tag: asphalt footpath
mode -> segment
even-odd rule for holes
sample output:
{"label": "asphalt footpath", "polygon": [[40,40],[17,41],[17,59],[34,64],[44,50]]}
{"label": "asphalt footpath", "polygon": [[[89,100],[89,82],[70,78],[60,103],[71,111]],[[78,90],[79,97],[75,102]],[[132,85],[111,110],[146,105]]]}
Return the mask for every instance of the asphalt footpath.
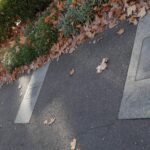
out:
{"label": "asphalt footpath", "polygon": [[[0,91],[0,150],[70,150],[70,143],[74,137],[77,139],[77,143],[76,147],[80,147],[80,150],[150,150],[150,119],[119,120],[118,116],[129,64],[134,42],[137,27],[127,23],[123,23],[111,30],[110,29],[98,35],[93,39],[89,40],[77,47],[76,51],[74,53],[65,55],[60,57],[59,61],[55,61],[50,64],[41,90],[29,123],[21,124],[14,123],[15,118],[23,98],[25,91],[30,80],[30,75],[24,77],[22,82],[19,80],[13,84],[4,86]],[[104,57],[109,57],[108,69],[100,74],[96,74],[96,68]],[[44,121],[52,118],[56,119],[51,125],[44,124]],[[125,29],[124,35],[118,35],[116,32],[121,28]],[[72,68],[76,71],[71,77],[69,73]],[[21,82],[22,86],[21,91],[19,86]]]}

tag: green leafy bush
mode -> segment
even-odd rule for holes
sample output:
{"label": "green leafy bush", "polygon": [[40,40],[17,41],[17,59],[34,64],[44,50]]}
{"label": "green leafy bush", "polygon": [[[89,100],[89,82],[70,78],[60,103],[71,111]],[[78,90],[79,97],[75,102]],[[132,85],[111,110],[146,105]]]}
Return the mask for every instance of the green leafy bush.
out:
{"label": "green leafy bush", "polygon": [[63,30],[64,34],[64,36],[68,37],[77,33],[78,33],[78,30],[77,25],[82,24],[84,24],[86,22],[90,22],[94,19],[95,13],[94,15],[93,7],[96,5],[100,5],[109,0],[83,0],[82,3],[77,3],[77,6],[75,7],[70,7],[71,3],[72,5],[72,0],[67,0],[65,5],[65,9],[62,16],[61,16],[58,27],[59,29]]}
{"label": "green leafy bush", "polygon": [[10,27],[14,25],[15,25],[15,23],[18,19],[22,21],[27,19],[32,18],[35,16],[36,12],[41,11],[49,4],[50,4],[51,0],[0,0],[0,41],[1,41],[9,37],[10,35]]}
{"label": "green leafy bush", "polygon": [[16,39],[16,44],[13,48],[9,49],[9,50],[8,54],[7,52],[3,60],[3,63],[9,72],[11,72],[17,67],[19,67],[26,64],[29,64],[37,57],[44,54],[47,54],[54,43],[57,42],[57,29],[56,29],[49,24],[46,24],[44,21],[44,17],[41,17],[38,22],[37,22],[34,24],[32,24],[27,27],[25,37],[26,35],[26,41],[24,45],[21,45],[19,39]]}
{"label": "green leafy bush", "polygon": [[93,9],[92,9],[94,4],[93,0],[87,0],[82,4],[78,3],[76,7],[70,7],[70,6],[72,2],[68,0],[66,3],[65,9],[62,16],[61,15],[60,21],[58,27],[59,29],[63,30],[64,34],[64,36],[68,37],[69,36],[78,32],[78,29],[76,27],[77,25],[82,24],[86,22],[90,22],[94,17]]}
{"label": "green leafy bush", "polygon": [[28,39],[29,39],[32,46],[35,50],[38,56],[44,54],[48,53],[47,52],[57,40],[57,29],[53,27],[51,26],[53,25],[47,24],[44,22],[44,17],[43,17],[36,23],[37,24],[31,27],[28,28],[31,28],[26,30],[29,30],[28,33],[26,31],[26,35]]}

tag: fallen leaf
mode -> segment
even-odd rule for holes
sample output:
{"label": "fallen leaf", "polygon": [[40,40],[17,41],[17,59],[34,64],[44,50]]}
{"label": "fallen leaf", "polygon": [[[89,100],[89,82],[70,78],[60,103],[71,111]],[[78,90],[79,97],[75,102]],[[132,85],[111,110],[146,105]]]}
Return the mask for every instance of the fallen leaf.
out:
{"label": "fallen leaf", "polygon": [[114,28],[117,24],[115,19],[113,20],[109,23],[109,27],[110,29]]}
{"label": "fallen leaf", "polygon": [[137,17],[134,15],[129,18],[129,22],[135,25],[139,24],[138,23]]}
{"label": "fallen leaf", "polygon": [[121,28],[117,33],[118,35],[122,35],[125,31],[124,28]]}
{"label": "fallen leaf", "polygon": [[64,7],[64,3],[62,1],[58,1],[57,6],[58,10],[63,11]]}
{"label": "fallen leaf", "polygon": [[103,58],[101,64],[97,66],[96,71],[97,69],[97,73],[101,73],[106,69],[108,65],[107,64],[109,60],[109,58]]}
{"label": "fallen leaf", "polygon": [[53,117],[49,119],[44,121],[43,124],[45,125],[49,125],[49,126],[53,124],[55,122],[56,118],[54,117]]}
{"label": "fallen leaf", "polygon": [[22,35],[21,37],[20,35],[20,44],[23,45],[24,45],[26,41],[26,37]]}
{"label": "fallen leaf", "polygon": [[143,18],[146,14],[146,8],[144,7],[143,6],[137,16],[141,18]]}
{"label": "fallen leaf", "polygon": [[69,73],[70,76],[73,76],[75,73],[75,69],[71,69]]}
{"label": "fallen leaf", "polygon": [[51,125],[55,122],[56,118],[54,117],[53,116],[50,120],[49,122],[48,120],[48,125],[50,126]]}
{"label": "fallen leaf", "polygon": [[121,15],[119,19],[122,21],[125,21],[126,19],[126,14],[122,14],[124,15]]}
{"label": "fallen leaf", "polygon": [[44,20],[45,23],[48,24],[51,18],[49,17],[51,16],[46,16]]}
{"label": "fallen leaf", "polygon": [[133,6],[128,6],[127,9],[127,16],[131,16],[133,13],[134,12],[136,11],[136,5],[131,5]]}
{"label": "fallen leaf", "polygon": [[75,137],[71,142],[70,144],[71,148],[71,150],[75,150],[76,146],[77,139],[76,141]]}
{"label": "fallen leaf", "polygon": [[93,33],[89,31],[87,32],[86,33],[87,37],[89,38],[93,38],[95,34],[96,33]]}
{"label": "fallen leaf", "polygon": [[48,124],[48,120],[46,120],[43,122],[45,126],[46,125]]}

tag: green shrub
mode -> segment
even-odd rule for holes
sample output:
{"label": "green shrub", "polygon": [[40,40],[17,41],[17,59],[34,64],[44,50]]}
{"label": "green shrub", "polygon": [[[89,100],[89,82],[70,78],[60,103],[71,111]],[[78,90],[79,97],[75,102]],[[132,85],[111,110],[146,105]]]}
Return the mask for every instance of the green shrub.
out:
{"label": "green shrub", "polygon": [[21,45],[19,40],[17,38],[16,40],[16,44],[13,48],[9,49],[9,50],[8,54],[7,52],[3,60],[3,63],[9,72],[11,72],[17,67],[19,67],[26,64],[29,64],[37,57],[44,54],[47,54],[54,43],[57,42],[57,29],[56,29],[49,24],[45,24],[44,19],[44,17],[41,17],[37,23],[29,25],[26,30],[26,34],[25,35],[27,40],[26,41],[24,45]]}
{"label": "green shrub", "polygon": [[8,71],[11,72],[17,67],[19,67],[19,66],[31,63],[32,60],[36,58],[36,54],[34,50],[35,49],[32,49],[29,45],[25,44],[22,48],[18,47],[17,48],[21,49],[19,50],[21,51],[17,53],[16,51],[16,47],[14,47],[10,49],[10,51],[5,54],[3,62]]}
{"label": "green shrub", "polygon": [[18,19],[22,21],[27,20],[25,19],[33,18],[35,16],[36,12],[41,11],[49,4],[50,4],[51,0],[0,0],[0,41],[1,41],[9,37],[10,35],[10,27],[15,25],[15,23]]}
{"label": "green shrub", "polygon": [[[46,24],[44,21],[44,17],[40,18],[40,19],[38,23],[36,23],[36,25],[31,28],[32,27],[28,27],[30,28],[30,31],[26,32],[27,39],[28,37],[32,46],[35,50],[38,56],[43,55],[41,54],[46,54],[48,51],[57,40],[57,29],[56,29],[49,24]],[[28,28],[27,30],[29,30]]]}
{"label": "green shrub", "polygon": [[80,4],[76,4],[78,5],[74,8],[70,7],[71,3],[72,3],[71,1],[67,1],[65,7],[65,9],[62,16],[61,15],[60,21],[58,27],[59,29],[63,30],[64,33],[65,34],[63,35],[67,37],[77,33],[78,31],[78,29],[76,27],[77,25],[82,24],[86,22],[90,22],[93,18],[94,16],[93,11],[92,7],[93,9],[93,4],[92,0],[89,0],[85,1],[82,5]]}

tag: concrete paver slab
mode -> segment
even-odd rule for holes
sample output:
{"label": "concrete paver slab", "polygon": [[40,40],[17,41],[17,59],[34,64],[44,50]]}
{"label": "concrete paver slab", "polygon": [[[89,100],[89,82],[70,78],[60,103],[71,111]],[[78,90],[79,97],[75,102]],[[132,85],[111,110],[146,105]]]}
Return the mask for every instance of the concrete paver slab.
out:
{"label": "concrete paver slab", "polygon": [[120,109],[119,118],[122,119],[146,118],[150,118],[150,68],[150,20],[150,12],[146,17],[141,20],[138,26],[136,34],[135,41],[132,54],[130,63],[126,82],[124,92]]}

